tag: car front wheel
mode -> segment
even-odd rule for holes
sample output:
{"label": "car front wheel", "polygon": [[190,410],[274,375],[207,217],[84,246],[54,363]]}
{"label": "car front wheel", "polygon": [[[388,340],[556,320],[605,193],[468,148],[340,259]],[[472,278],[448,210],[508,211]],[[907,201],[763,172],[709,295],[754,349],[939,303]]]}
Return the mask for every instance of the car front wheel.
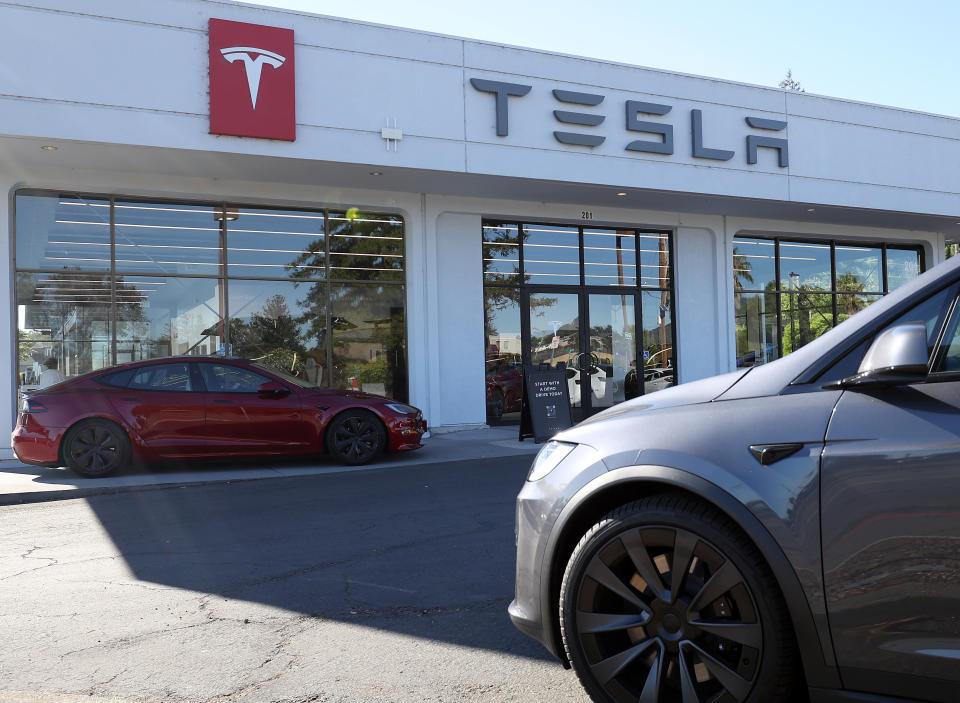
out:
{"label": "car front wheel", "polygon": [[327,449],[331,456],[341,462],[353,465],[358,465],[368,463],[378,456],[386,446],[386,432],[380,420],[370,412],[362,410],[349,410],[334,418],[326,433]]}
{"label": "car front wheel", "polygon": [[606,703],[628,701],[643,703],[754,703],[791,700],[797,686],[797,656],[790,622],[776,582],[758,551],[727,517],[685,496],[654,496],[621,507],[606,515],[583,536],[568,562],[561,586],[560,617],[564,647],[577,675],[594,701]]}

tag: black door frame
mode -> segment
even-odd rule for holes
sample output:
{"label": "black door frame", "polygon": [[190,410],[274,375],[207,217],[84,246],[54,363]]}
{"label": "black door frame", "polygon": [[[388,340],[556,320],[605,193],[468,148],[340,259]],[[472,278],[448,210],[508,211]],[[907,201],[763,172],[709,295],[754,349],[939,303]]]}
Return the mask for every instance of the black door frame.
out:
{"label": "black door frame", "polygon": [[[521,358],[524,365],[531,364],[530,343],[531,338],[530,319],[530,296],[539,294],[578,295],[578,313],[580,358],[585,354],[591,354],[590,336],[589,297],[594,294],[621,296],[627,296],[633,299],[634,316],[634,337],[633,342],[637,373],[641,374],[643,366],[641,362],[643,330],[641,323],[642,319],[642,298],[640,289],[608,286],[598,286],[545,284],[547,285],[522,285],[520,299],[521,327]],[[592,385],[583,386],[584,378],[581,374],[581,404],[580,413],[584,418],[574,418],[578,421],[605,408],[593,408]],[[643,394],[642,375],[638,377],[638,393]],[[579,362],[577,368],[583,374],[584,370]],[[573,408],[576,416],[578,408]]]}

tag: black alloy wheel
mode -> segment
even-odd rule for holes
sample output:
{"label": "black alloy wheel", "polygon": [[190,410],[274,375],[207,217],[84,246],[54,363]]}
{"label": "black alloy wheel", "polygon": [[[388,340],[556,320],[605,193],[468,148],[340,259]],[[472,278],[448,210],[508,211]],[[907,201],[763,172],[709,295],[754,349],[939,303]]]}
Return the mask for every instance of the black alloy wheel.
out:
{"label": "black alloy wheel", "polygon": [[733,703],[787,701],[797,689],[797,656],[790,623],[777,585],[758,552],[726,517],[685,497],[660,496],[641,500],[614,510],[587,532],[572,554],[561,586],[560,615],[564,646],[580,680],[595,701],[607,703]]}
{"label": "black alloy wheel", "polygon": [[63,441],[62,456],[67,466],[81,476],[91,478],[108,476],[127,464],[130,456],[130,444],[126,433],[114,423],[104,420],[92,419],[80,423],[69,430]]}
{"label": "black alloy wheel", "polygon": [[370,462],[382,452],[386,445],[386,432],[380,420],[370,412],[362,410],[349,410],[334,418],[327,432],[327,448],[330,454],[339,461],[353,465],[360,465]]}

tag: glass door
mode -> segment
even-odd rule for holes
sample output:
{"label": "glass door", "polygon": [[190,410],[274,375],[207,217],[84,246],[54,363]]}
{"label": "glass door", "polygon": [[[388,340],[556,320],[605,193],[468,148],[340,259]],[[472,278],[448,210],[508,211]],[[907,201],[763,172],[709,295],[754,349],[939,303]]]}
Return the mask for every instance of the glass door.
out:
{"label": "glass door", "polygon": [[590,410],[595,412],[639,395],[637,368],[637,335],[635,293],[599,293],[587,293],[587,312],[586,331],[589,336],[589,352],[590,374],[589,398]]}
{"label": "glass door", "polygon": [[565,363],[573,419],[576,423],[596,412],[639,394],[637,367],[636,304],[635,293],[592,292],[585,290],[575,292],[565,289],[537,287],[529,289],[523,303],[526,320],[524,355],[528,363],[556,365]]}
{"label": "glass door", "polygon": [[584,399],[581,389],[581,373],[579,366],[583,353],[581,326],[581,295],[577,292],[560,292],[553,290],[530,290],[525,298],[525,307],[528,324],[524,350],[527,362],[535,365],[544,364],[556,366],[562,361],[566,366],[571,407],[574,422],[578,422],[588,416],[584,411]]}

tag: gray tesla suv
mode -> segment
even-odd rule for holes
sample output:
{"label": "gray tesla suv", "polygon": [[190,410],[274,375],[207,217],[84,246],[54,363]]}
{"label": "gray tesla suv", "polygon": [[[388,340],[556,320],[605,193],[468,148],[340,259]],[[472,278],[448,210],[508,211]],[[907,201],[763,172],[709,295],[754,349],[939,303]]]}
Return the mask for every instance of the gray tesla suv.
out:
{"label": "gray tesla suv", "polygon": [[562,433],[542,448],[518,497],[516,597],[508,610],[514,623],[574,670],[594,701],[648,703],[823,701],[960,701],[960,304],[960,256],[926,273],[785,358],[769,364],[679,386],[622,403]]}

